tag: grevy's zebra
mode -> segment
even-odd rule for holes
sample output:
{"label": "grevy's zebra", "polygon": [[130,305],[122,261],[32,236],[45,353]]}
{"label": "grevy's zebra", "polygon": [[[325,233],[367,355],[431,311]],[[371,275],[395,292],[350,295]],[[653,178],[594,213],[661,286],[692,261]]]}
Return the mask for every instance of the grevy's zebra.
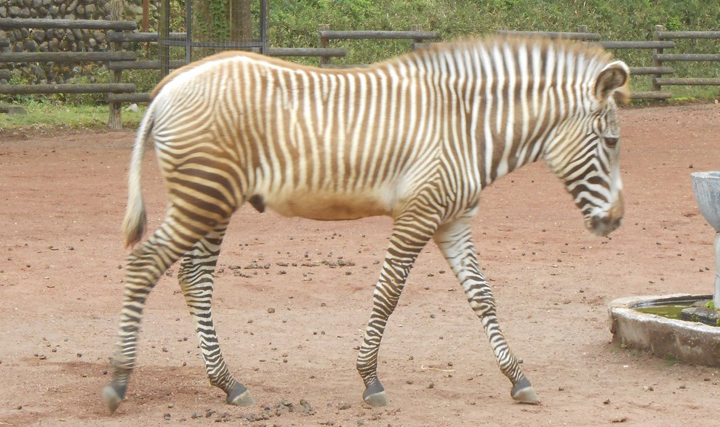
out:
{"label": "grevy's zebra", "polygon": [[419,51],[360,70],[331,71],[301,66],[253,54],[235,52],[217,55],[180,69],[161,82],[141,124],[134,150],[129,177],[129,201],[124,226],[128,246],[140,241],[145,223],[145,210],[140,188],[140,167],[147,140],[153,138],[170,201],[163,225],[130,255],[117,349],[112,361],[113,378],[102,394],[113,412],[125,396],[128,379],[135,363],[138,331],[146,298],[162,273],[181,256],[180,284],[196,325],[210,383],[226,391],[228,404],[249,405],[254,402],[247,389],[232,377],[223,359],[211,315],[213,275],[225,230],[232,213],[247,201],[260,211],[268,207],[284,215],[323,220],[341,220],[387,214],[394,219],[393,233],[374,295],[372,312],[356,365],[365,385],[364,400],[375,407],[389,403],[376,373],[379,344],[388,318],[395,308],[414,260],[428,241],[433,237],[463,286],[473,311],[480,317],[502,372],[512,381],[511,397],[520,402],[536,403],[538,398],[501,333],[491,291],[480,269],[473,246],[469,223],[478,208],[481,189],[524,164],[543,158],[566,186],[584,215],[587,228],[604,236],[619,226],[623,208],[618,158],[619,127],[613,93],[624,93],[629,74],[627,66],[594,47],[535,39],[497,39],[460,41]]}

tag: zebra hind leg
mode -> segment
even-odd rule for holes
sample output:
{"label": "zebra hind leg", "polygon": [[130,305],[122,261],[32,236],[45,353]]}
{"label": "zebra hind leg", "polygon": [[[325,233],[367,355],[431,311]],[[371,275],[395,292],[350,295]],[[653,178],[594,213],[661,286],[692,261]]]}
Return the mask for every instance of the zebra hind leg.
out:
{"label": "zebra hind leg", "polygon": [[215,229],[202,239],[196,243],[192,250],[184,256],[178,275],[179,282],[189,309],[195,321],[201,351],[210,383],[224,391],[227,395],[227,403],[239,406],[249,406],[255,403],[248,390],[240,383],[235,380],[229,371],[224,360],[212,317],[212,302],[214,283],[214,274],[223,239],[228,223],[227,221],[217,225]]}
{"label": "zebra hind leg", "polygon": [[372,313],[366,329],[363,342],[357,360],[357,369],[365,384],[366,388],[363,394],[364,401],[374,407],[385,406],[390,403],[384,389],[377,376],[377,357],[381,340],[389,317],[396,307],[407,277],[415,260],[426,244],[432,237],[439,222],[439,218],[424,216],[422,221],[417,220],[418,216],[408,214],[399,218],[395,221],[392,234],[382,270],[374,292]]}
{"label": "zebra hind leg", "polygon": [[191,249],[195,243],[214,228],[204,223],[190,220],[171,207],[163,224],[150,238],[135,249],[128,258],[123,303],[115,352],[111,362],[112,380],[103,390],[103,398],[112,414],[116,410],[126,395],[129,378],[134,368],[136,359],[136,346],[145,303],[154,285],[164,272],[177,260]]}
{"label": "zebra hind leg", "polygon": [[515,400],[522,403],[537,404],[539,401],[531,384],[520,369],[518,360],[511,351],[502,332],[496,315],[495,302],[490,288],[481,272],[472,241],[469,221],[472,214],[440,227],[436,235],[435,240],[450,266],[461,283],[472,309],[480,319],[490,342],[498,364],[502,372],[512,382],[511,397]]}

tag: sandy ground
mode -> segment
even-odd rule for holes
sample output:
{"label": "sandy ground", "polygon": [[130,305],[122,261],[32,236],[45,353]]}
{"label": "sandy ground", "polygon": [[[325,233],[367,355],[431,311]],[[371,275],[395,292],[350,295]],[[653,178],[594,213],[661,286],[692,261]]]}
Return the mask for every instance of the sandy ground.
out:
{"label": "sandy ground", "polygon": [[[609,238],[594,238],[584,231],[580,215],[559,181],[540,163],[503,178],[484,193],[481,211],[474,222],[475,240],[496,296],[500,319],[508,339],[543,403],[538,406],[515,405],[509,396],[510,382],[499,372],[482,329],[436,247],[431,243],[418,261],[383,340],[379,372],[393,406],[375,410],[362,403],[363,384],[355,370],[355,357],[371,307],[371,296],[392,223],[385,217],[349,222],[327,223],[260,214],[247,205],[236,215],[225,242],[217,283],[215,313],[226,359],[237,378],[248,386],[259,404],[245,409],[224,404],[224,394],[207,383],[192,324],[175,280],[176,265],[154,290],[145,313],[137,367],[125,403],[110,417],[100,397],[114,343],[123,287],[125,250],[119,232],[126,196],[125,177],[134,135],[130,132],[0,133],[0,425],[122,426],[135,425],[206,425],[215,422],[261,426],[464,426],[629,425],[676,426],[691,420],[705,426],[719,425],[720,374],[717,369],[687,365],[611,344],[606,305],[617,297],[685,292],[710,294],[713,282],[713,231],[697,211],[689,173],[720,168],[720,105],[623,110],[622,172],[625,186],[626,214],[624,225]],[[166,203],[153,154],[145,160],[144,181],[151,229],[159,225]],[[355,265],[331,268],[340,258]],[[257,270],[244,269],[254,262],[269,268]]]}

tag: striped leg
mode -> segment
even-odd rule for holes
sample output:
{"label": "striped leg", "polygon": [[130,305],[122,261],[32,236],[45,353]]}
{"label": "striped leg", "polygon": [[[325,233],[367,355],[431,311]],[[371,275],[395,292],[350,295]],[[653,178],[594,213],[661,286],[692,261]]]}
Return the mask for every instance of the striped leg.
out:
{"label": "striped leg", "polygon": [[363,399],[372,406],[384,406],[390,403],[377,376],[377,357],[381,340],[389,317],[396,307],[407,277],[415,260],[426,244],[432,237],[437,227],[438,219],[418,219],[418,215],[407,215],[396,219],[382,270],[374,292],[372,313],[365,332],[364,340],[357,359],[357,368],[365,384],[366,389],[363,394]]}
{"label": "striped leg", "polygon": [[134,250],[128,259],[126,275],[123,306],[121,312],[120,324],[116,350],[111,362],[113,376],[109,385],[104,388],[103,397],[111,412],[115,411],[125,396],[130,375],[134,369],[136,357],[136,345],[145,302],[156,282],[166,270],[208,232],[213,228],[203,223],[179,219],[178,211],[171,208],[163,224],[149,239]]}
{"label": "striped leg", "polygon": [[496,314],[495,303],[491,290],[480,269],[472,241],[470,226],[471,215],[464,217],[442,226],[436,235],[435,240],[460,282],[466,294],[471,307],[480,319],[488,337],[501,371],[509,378],[513,385],[511,392],[512,398],[522,403],[538,403],[537,397],[530,383],[520,369],[517,358],[513,354],[506,341],[499,324]]}
{"label": "striped leg", "polygon": [[212,317],[212,303],[214,280],[214,274],[220,251],[222,242],[228,223],[227,221],[217,225],[215,229],[197,243],[190,252],[186,254],[181,263],[181,267],[178,274],[179,282],[189,309],[195,321],[201,351],[205,364],[207,373],[211,384],[220,388],[227,393],[227,403],[242,406],[255,404],[253,398],[244,386],[235,380],[229,371],[224,360]]}

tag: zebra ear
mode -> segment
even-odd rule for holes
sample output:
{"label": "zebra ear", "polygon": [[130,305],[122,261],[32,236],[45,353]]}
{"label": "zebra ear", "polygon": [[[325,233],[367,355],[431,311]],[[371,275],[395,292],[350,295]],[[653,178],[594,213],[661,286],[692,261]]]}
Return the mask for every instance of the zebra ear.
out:
{"label": "zebra ear", "polygon": [[630,71],[627,65],[622,61],[615,61],[606,65],[598,75],[595,88],[597,98],[600,102],[604,102],[618,90],[622,95],[626,95],[624,86],[628,83],[630,75]]}

